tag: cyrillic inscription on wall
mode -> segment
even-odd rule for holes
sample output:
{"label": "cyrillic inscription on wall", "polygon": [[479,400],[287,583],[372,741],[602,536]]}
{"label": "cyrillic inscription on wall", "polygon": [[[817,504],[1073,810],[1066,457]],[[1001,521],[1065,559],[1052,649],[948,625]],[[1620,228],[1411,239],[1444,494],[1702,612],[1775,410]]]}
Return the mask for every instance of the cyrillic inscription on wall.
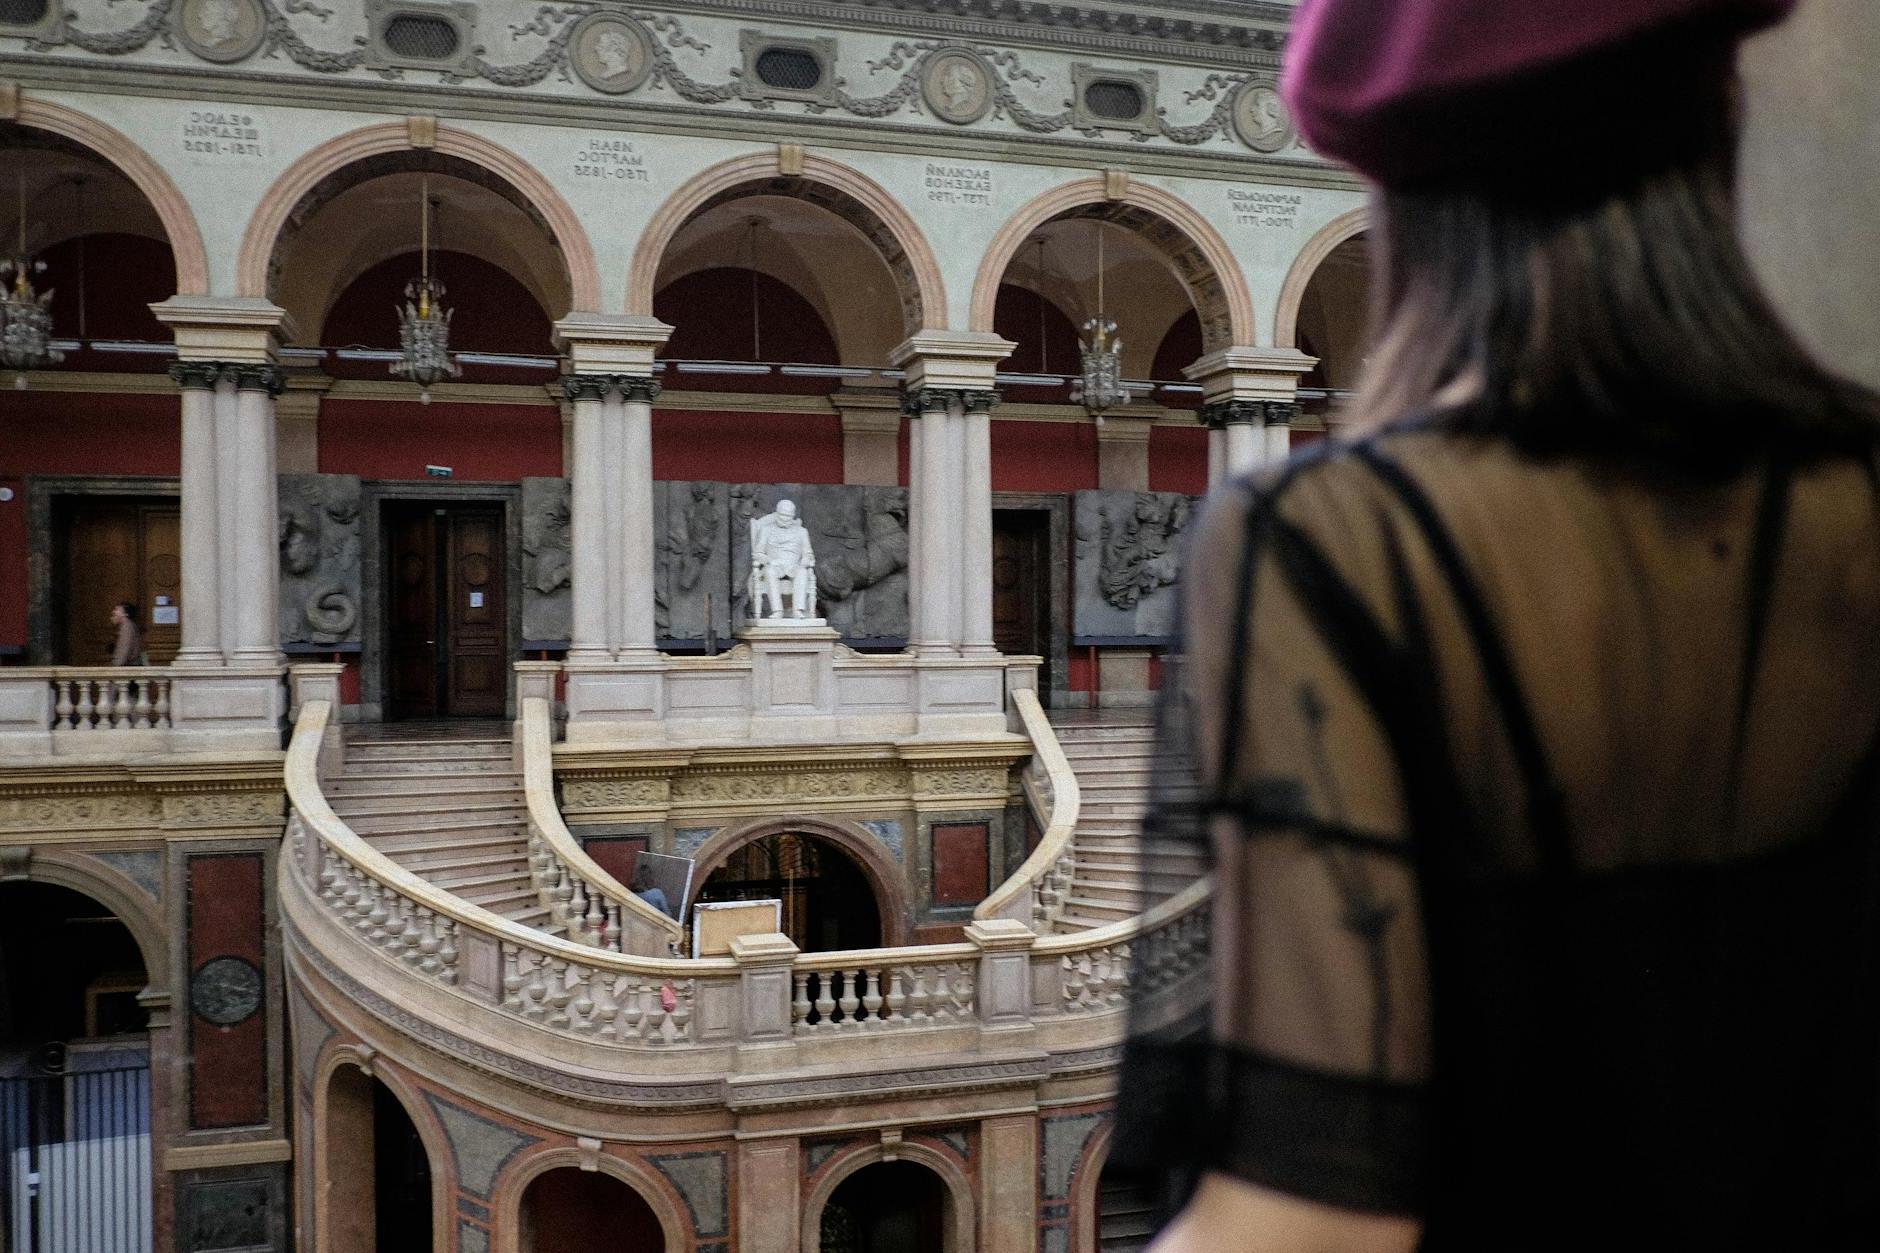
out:
{"label": "cyrillic inscription on wall", "polygon": [[1293,229],[1296,225],[1302,200],[1299,194],[1285,191],[1254,188],[1231,188],[1227,190],[1228,206],[1236,225],[1283,229]]}
{"label": "cyrillic inscription on wall", "polygon": [[252,162],[266,158],[269,126],[264,116],[252,108],[233,105],[203,104],[186,107],[182,118],[180,136],[182,150],[186,156],[201,162],[215,164]]}
{"label": "cyrillic inscription on wall", "polygon": [[590,136],[576,153],[572,173],[575,178],[600,179],[615,182],[650,182],[650,176],[643,153],[634,140],[608,136]]}
{"label": "cyrillic inscription on wall", "polygon": [[992,170],[988,166],[931,161],[925,164],[924,185],[928,202],[965,206],[976,205],[991,206],[993,190]]}

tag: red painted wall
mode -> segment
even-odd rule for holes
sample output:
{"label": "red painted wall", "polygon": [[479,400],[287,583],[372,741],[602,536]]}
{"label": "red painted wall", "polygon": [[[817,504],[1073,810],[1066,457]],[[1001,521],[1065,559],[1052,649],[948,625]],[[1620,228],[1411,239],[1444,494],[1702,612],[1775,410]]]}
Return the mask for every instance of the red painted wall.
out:
{"label": "red painted wall", "polygon": [[1155,491],[1201,494],[1207,490],[1207,430],[1197,425],[1191,428],[1166,427],[1158,426],[1151,428],[1149,446],[1149,489]]}
{"label": "red painted wall", "polygon": [[995,418],[991,425],[992,490],[997,491],[1069,492],[1098,487],[1097,439],[1094,427],[1085,423],[1000,421]]}
{"label": "red painted wall", "polygon": [[323,473],[353,474],[370,479],[422,479],[427,463],[451,467],[453,481],[514,481],[526,476],[556,476],[563,473],[561,419],[557,406],[510,405],[329,399],[320,406],[318,468]]}
{"label": "red painted wall", "polygon": [[0,646],[26,644],[27,536],[25,478],[30,475],[110,475],[175,477],[180,466],[180,404],[176,394],[114,396],[13,390],[9,381],[0,380],[0,485],[13,489],[13,500],[0,503]]}
{"label": "red painted wall", "polygon": [[653,477],[658,480],[840,484],[844,479],[840,419],[832,414],[728,413],[656,409],[653,418]]}

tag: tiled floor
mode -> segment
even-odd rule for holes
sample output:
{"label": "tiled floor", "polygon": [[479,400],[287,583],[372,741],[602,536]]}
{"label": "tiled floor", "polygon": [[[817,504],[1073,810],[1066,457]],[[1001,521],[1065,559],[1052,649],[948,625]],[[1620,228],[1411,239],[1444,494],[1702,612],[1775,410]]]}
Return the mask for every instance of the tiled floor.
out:
{"label": "tiled floor", "polygon": [[346,726],[346,738],[353,742],[429,742],[455,740],[511,739],[512,723],[501,719],[446,718],[442,719],[419,719],[380,723],[357,723]]}

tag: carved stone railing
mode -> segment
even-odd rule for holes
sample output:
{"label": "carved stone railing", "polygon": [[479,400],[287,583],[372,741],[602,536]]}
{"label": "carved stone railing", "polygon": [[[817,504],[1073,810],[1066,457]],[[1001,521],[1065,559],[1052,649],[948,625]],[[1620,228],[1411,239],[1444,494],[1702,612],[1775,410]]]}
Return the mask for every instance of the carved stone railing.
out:
{"label": "carved stone railing", "polygon": [[[899,1058],[1011,1048],[1075,1051],[1115,1043],[1134,1004],[1132,981],[1151,995],[1172,990],[1170,1013],[1192,1002],[1204,965],[1209,884],[1200,881],[1140,918],[1077,933],[1041,937],[1016,919],[994,918],[971,922],[961,943],[805,955],[782,934],[738,937],[729,956],[694,959],[630,955],[552,935],[475,906],[398,865],[345,825],[324,798],[321,766],[333,758],[332,701],[303,693],[285,767],[290,813],[281,867],[283,920],[294,952],[324,955],[322,966],[369,984],[402,1012],[445,1027],[425,1039],[466,1038],[531,1057],[533,1064],[654,1073],[725,1074],[839,1064],[896,1065]],[[635,1063],[657,1053],[676,1061]]]}
{"label": "carved stone railing", "polygon": [[793,964],[792,1029],[797,1036],[977,1024],[975,999],[980,948],[974,943],[802,955]]}
{"label": "carved stone railing", "polygon": [[289,809],[286,864],[302,890],[362,943],[426,981],[551,1030],[622,1045],[665,1047],[691,1042],[700,997],[715,992],[725,1004],[736,998],[739,967],[729,959],[692,961],[629,957],[562,939],[512,921],[451,894],[396,864],[347,827],[327,803],[320,785],[319,760],[332,708],[327,700],[307,700],[301,706],[285,764]]}
{"label": "carved stone railing", "polygon": [[1022,688],[1011,691],[1009,700],[1033,746],[1033,755],[1021,781],[1033,818],[1043,832],[1039,842],[1025,862],[976,908],[974,918],[982,920],[1000,918],[1017,920],[1040,932],[1047,931],[1063,908],[1075,870],[1074,835],[1081,804],[1080,786],[1034,691]]}
{"label": "carved stone railing", "polygon": [[572,941],[586,945],[649,956],[670,954],[682,933],[679,923],[640,899],[593,861],[569,832],[555,802],[552,756],[553,740],[552,708],[548,695],[524,690],[520,694],[521,716],[517,730],[527,806],[531,878],[542,901]]}
{"label": "carved stone railing", "polygon": [[279,737],[286,699],[280,670],[268,669],[153,666],[149,667],[24,667],[0,669],[0,752],[15,756],[117,756],[194,751],[209,752],[280,748]]}

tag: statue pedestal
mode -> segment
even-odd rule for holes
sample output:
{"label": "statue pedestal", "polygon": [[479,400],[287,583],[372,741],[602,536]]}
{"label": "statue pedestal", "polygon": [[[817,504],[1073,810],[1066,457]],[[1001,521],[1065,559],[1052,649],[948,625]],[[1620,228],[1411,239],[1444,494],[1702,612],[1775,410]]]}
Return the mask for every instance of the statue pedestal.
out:
{"label": "statue pedestal", "polygon": [[753,738],[772,741],[819,741],[835,737],[837,696],[834,663],[840,633],[818,619],[763,619],[750,621],[735,635],[750,650],[751,682],[750,714]]}

